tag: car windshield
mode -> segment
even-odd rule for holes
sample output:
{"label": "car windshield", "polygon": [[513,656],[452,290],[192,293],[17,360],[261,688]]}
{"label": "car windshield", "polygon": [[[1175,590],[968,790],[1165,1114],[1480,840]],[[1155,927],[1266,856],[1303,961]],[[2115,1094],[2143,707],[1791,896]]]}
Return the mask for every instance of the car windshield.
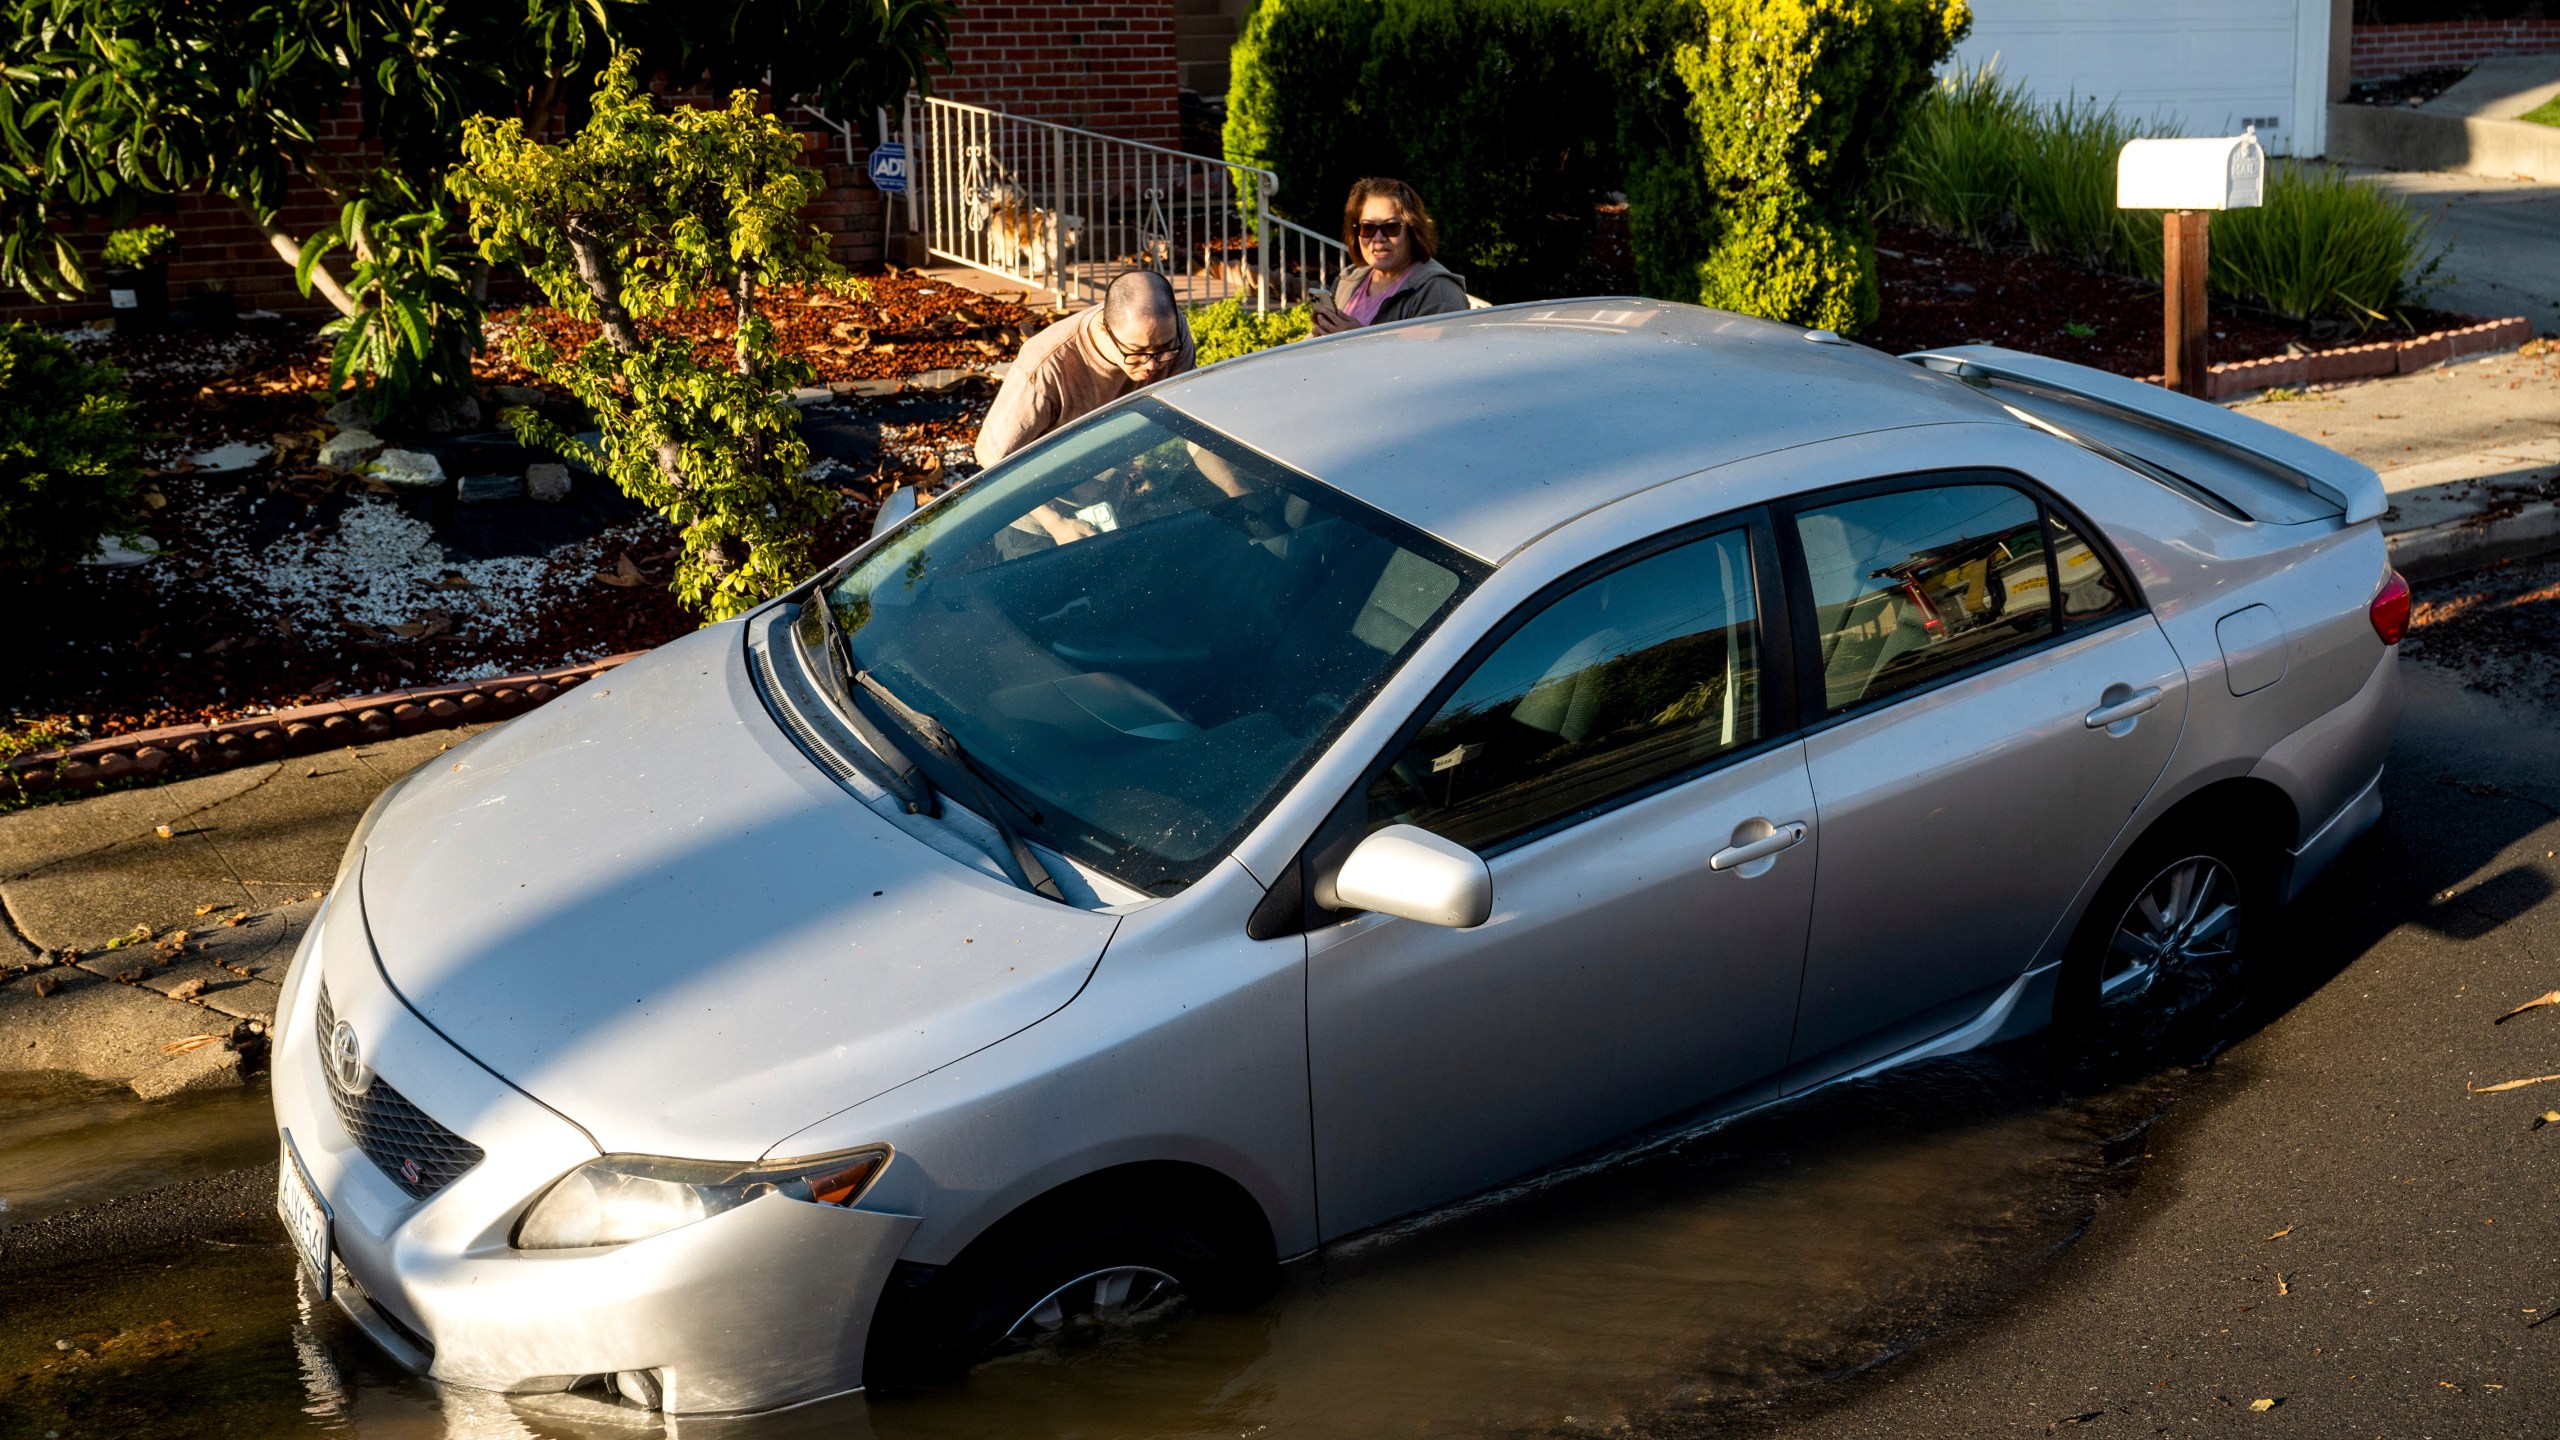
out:
{"label": "car windshield", "polygon": [[[852,666],[941,724],[1015,809],[1007,817],[1033,838],[1143,890],[1171,894],[1213,866],[1483,573],[1483,568],[1405,525],[1146,400],[1059,435],[936,502],[821,588]],[[931,779],[974,793],[941,756],[918,755]]]}

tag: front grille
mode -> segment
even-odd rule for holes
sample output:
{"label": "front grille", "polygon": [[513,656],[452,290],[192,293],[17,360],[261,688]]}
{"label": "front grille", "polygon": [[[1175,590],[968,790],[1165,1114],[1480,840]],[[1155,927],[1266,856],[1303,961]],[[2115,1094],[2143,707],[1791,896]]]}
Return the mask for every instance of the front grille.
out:
{"label": "front grille", "polygon": [[351,1095],[342,1090],[329,1063],[328,1047],[335,1028],[334,1008],[324,984],[318,999],[315,1031],[328,1092],[338,1119],[365,1155],[411,1198],[424,1201],[482,1160],[484,1152],[430,1118],[377,1075],[362,1095]]}

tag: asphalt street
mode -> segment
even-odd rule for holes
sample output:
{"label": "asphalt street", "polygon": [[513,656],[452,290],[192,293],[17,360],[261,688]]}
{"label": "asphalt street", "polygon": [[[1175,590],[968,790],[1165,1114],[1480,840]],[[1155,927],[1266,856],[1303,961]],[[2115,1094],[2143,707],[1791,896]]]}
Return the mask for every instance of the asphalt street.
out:
{"label": "asphalt street", "polygon": [[[2445,666],[2406,665],[2408,704],[2386,781],[2388,813],[2379,830],[2277,922],[2250,1015],[2171,1112],[2150,1130],[2129,1184],[2100,1199],[2084,1237],[2000,1303],[1860,1375],[1802,1388],[1767,1423],[1776,1435],[1812,1437],[2093,1435],[2512,1436],[2560,1434],[2560,1322],[2560,1171],[2560,1095],[2560,1003],[2496,1018],[2560,984],[2560,728],[2551,685],[2505,683],[2496,699],[2465,684],[2511,680],[2496,646],[2439,646]],[[2549,1082],[2486,1095],[2471,1089],[2539,1075]]]}

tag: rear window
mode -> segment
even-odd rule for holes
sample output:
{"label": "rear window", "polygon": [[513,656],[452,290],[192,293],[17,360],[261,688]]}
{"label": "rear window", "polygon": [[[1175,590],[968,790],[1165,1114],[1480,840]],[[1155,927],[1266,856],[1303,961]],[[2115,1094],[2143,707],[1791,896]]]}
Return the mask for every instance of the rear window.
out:
{"label": "rear window", "polygon": [[2234,518],[2281,526],[2340,519],[2343,507],[2307,488],[2302,479],[2262,458],[2198,434],[2162,424],[2117,409],[2035,387],[2000,382],[1993,387],[2000,398],[2187,497]]}

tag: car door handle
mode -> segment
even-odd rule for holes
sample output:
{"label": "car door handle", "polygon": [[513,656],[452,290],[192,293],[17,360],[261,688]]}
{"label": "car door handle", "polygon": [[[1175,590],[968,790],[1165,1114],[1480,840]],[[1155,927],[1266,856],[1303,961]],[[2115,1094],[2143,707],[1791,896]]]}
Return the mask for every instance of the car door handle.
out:
{"label": "car door handle", "polygon": [[2086,728],[2100,730],[2143,714],[2156,707],[2164,697],[2162,689],[2155,686],[2145,688],[2120,701],[2104,704],[2088,712],[2084,718]]}
{"label": "car door handle", "polygon": [[1804,840],[1808,827],[1802,822],[1793,822],[1779,827],[1769,835],[1747,843],[1730,846],[1715,852],[1709,858],[1710,871],[1722,872],[1769,857],[1794,846]]}

